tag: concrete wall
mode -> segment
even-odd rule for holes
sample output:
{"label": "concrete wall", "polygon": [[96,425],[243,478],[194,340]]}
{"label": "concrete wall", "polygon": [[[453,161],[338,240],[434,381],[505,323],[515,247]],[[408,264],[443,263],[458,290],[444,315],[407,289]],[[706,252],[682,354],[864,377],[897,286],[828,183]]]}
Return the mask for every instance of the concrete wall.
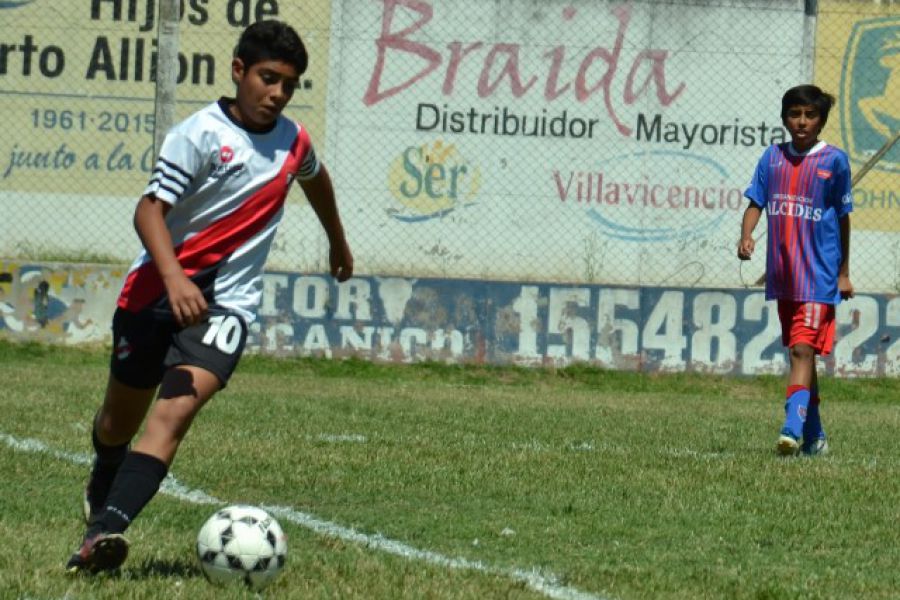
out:
{"label": "concrete wall", "polygon": [[[776,310],[759,291],[686,288],[626,287],[363,276],[338,285],[328,275],[269,272],[265,277],[260,317],[252,326],[247,351],[282,356],[361,357],[369,360],[407,363],[426,360],[447,362],[563,366],[580,362],[612,369],[655,371],[692,371],[731,374],[782,373],[787,367]],[[109,344],[109,324],[124,273],[122,269],[84,265],[44,265],[0,261],[0,337],[16,340],[36,340],[64,344]],[[826,371],[847,376],[900,375],[900,296],[862,295],[838,306],[838,340],[833,355],[824,360]]]}

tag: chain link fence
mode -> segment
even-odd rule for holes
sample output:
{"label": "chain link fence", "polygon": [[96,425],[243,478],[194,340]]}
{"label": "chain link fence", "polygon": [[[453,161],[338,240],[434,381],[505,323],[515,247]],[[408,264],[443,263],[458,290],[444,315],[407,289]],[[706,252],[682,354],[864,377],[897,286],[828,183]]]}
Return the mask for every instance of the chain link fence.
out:
{"label": "chain link fence", "polygon": [[[332,175],[359,274],[476,279],[736,288],[758,285],[764,266],[761,258],[741,265],[735,255],[746,184],[765,146],[788,139],[779,117],[781,94],[791,86],[812,80],[839,98],[822,138],[847,150],[854,171],[869,170],[855,188],[851,273],[859,292],[900,292],[900,143],[868,163],[900,129],[900,6],[884,1],[636,0],[632,2],[503,0],[181,0],[175,114],[178,120],[232,90],[230,56],[241,29],[258,18],[281,18],[297,27],[312,58],[287,114],[305,124]],[[130,219],[153,163],[159,43],[156,0],[9,0],[0,7],[0,256],[19,259],[130,263],[140,247]],[[325,271],[326,242],[299,188],[293,190],[270,262],[272,269]]]}

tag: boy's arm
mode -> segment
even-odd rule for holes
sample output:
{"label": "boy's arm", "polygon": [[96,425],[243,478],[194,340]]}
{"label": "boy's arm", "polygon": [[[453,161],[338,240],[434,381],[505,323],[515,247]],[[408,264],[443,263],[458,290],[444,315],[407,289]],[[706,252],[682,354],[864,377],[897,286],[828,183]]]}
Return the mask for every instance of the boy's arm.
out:
{"label": "boy's arm", "polygon": [[839,267],[838,280],[838,286],[840,294],[843,299],[848,299],[853,297],[855,292],[849,276],[850,237],[851,225],[849,212],[839,219],[840,234],[841,240],[841,262]]}
{"label": "boy's arm", "polygon": [[338,210],[332,183],[324,164],[320,164],[319,172],[310,179],[300,181],[301,186],[320,222],[329,240],[330,248],[329,258],[331,273],[339,282],[347,281],[353,275],[353,258],[345,236]]}
{"label": "boy's arm", "polygon": [[761,216],[762,210],[756,203],[750,202],[745,210],[742,221],[741,230],[741,235],[738,246],[738,257],[742,260],[749,260],[755,248],[755,241],[752,236],[752,234]]}
{"label": "boy's arm", "polygon": [[185,274],[175,254],[173,243],[164,219],[171,206],[153,196],[145,195],[139,201],[134,214],[134,225],[140,239],[156,266],[167,292],[170,305],[177,323],[182,327],[194,324],[203,320],[207,309],[207,303],[201,291]]}

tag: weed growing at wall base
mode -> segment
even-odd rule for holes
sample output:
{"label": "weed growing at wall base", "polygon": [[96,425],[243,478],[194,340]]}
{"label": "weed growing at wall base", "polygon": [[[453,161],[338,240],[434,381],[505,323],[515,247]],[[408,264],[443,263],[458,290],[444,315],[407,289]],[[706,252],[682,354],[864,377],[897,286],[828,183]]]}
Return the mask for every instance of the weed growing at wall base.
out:
{"label": "weed growing at wall base", "polygon": [[115,264],[127,264],[128,260],[124,258],[119,258],[103,253],[99,253],[91,249],[72,250],[56,247],[51,244],[36,244],[24,242],[20,242],[11,250],[9,258],[39,262],[60,263]]}
{"label": "weed growing at wall base", "polygon": [[0,596],[14,598],[245,598],[245,590],[219,590],[206,583],[194,557],[195,533],[214,507],[240,502],[269,507],[285,530],[292,550],[282,575],[265,593],[271,598],[580,598],[585,600],[663,598],[891,598],[900,587],[898,518],[900,462],[893,443],[900,415],[900,380],[832,380],[824,391],[833,453],[820,459],[780,459],[774,456],[772,424],[781,410],[781,378],[732,378],[683,375],[654,376],[576,368],[554,371],[426,365],[399,367],[349,361],[282,361],[248,356],[240,376],[206,408],[190,433],[162,493],[130,531],[131,555],[118,576],[70,579],[61,570],[79,530],[80,494],[91,454],[87,425],[105,382],[106,355],[102,352],[0,343],[0,468],[5,478],[0,500],[0,536],[18,541],[0,550]]}

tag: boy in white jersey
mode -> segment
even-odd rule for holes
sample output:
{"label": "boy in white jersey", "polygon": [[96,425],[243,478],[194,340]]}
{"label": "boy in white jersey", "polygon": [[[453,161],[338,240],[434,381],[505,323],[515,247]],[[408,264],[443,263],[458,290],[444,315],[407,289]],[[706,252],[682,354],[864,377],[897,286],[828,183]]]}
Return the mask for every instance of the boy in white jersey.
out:
{"label": "boy in white jersey", "polygon": [[782,328],[782,342],[790,351],[790,370],[786,395],[785,418],[776,446],[778,454],[789,456],[801,451],[810,455],[826,453],[827,449],[825,432],[821,422],[816,357],[831,353],[835,334],[835,306],[843,299],[853,298],[854,290],[849,276],[851,191],[850,163],[844,151],[819,140],[819,135],[826,123],[834,98],[812,84],[792,87],[783,95],[781,117],[792,138],[790,143],[770,146],[764,151],[745,195],[750,201],[743,217],[738,252],[740,260],[749,260],[756,246],[752,234],[764,209],[767,213],[768,229],[766,280],[766,300],[776,300]]}
{"label": "boy in white jersey", "polygon": [[[127,557],[128,543],[122,534],[156,493],[195,415],[214,394],[226,385],[244,349],[248,323],[254,319],[261,292],[261,276],[291,181],[298,179],[330,241],[330,272],[341,282],[353,276],[353,258],[345,238],[328,172],[316,157],[305,128],[281,115],[307,66],[307,53],[299,36],[290,26],[278,21],[262,21],[249,26],[240,37],[231,66],[237,97],[220,99],[174,127],[165,138],[155,170],[137,206],[133,222],[145,249],[132,266],[120,295],[113,323],[113,353],[105,398],[93,421],[92,440],[96,454],[84,500],[87,529],[79,550],[68,560],[66,571],[91,573],[118,568]],[[145,431],[129,449],[145,417]]]}

